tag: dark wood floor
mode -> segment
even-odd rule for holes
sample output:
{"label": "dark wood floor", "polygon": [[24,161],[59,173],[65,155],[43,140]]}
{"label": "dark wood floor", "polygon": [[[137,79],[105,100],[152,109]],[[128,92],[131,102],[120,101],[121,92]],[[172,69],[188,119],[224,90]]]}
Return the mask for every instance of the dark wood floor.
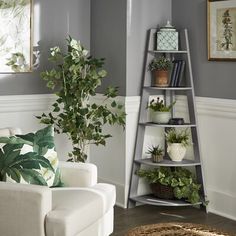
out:
{"label": "dark wood floor", "polygon": [[204,211],[190,207],[164,208],[146,205],[128,209],[124,209],[117,207],[115,209],[115,220],[114,231],[113,236],[123,236],[127,230],[137,226],[148,224],[168,222],[186,222],[193,223],[204,224],[220,229],[230,232],[236,235],[236,221],[231,220],[215,215],[211,213],[206,214]]}

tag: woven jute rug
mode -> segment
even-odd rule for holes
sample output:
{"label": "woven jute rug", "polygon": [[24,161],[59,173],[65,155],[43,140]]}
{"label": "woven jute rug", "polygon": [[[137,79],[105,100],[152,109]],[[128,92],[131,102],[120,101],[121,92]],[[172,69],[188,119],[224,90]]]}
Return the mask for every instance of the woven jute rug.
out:
{"label": "woven jute rug", "polygon": [[236,236],[236,234],[230,234],[210,227],[205,225],[194,224],[188,223],[159,223],[161,224],[156,224],[148,225],[137,227],[128,231],[126,235],[124,236],[177,236]]}

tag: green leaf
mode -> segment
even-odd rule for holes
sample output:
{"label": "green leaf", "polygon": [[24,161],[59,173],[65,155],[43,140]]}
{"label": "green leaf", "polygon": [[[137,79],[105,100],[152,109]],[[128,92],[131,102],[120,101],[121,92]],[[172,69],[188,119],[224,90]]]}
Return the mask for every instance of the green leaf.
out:
{"label": "green leaf", "polygon": [[114,107],[112,108],[116,107],[117,104],[116,101],[114,101],[111,103],[111,107]]}
{"label": "green leaf", "polygon": [[26,182],[31,184],[42,185],[47,186],[47,182],[44,179],[40,173],[35,170],[29,169],[21,169],[20,172],[22,177]]}

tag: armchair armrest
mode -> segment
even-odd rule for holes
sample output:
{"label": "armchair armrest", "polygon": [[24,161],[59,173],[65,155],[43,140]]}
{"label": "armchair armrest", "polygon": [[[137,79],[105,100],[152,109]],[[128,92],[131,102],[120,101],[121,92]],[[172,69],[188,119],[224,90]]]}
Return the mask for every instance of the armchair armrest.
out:
{"label": "armchair armrest", "polygon": [[90,187],[96,184],[97,182],[97,168],[94,164],[86,163],[76,163],[66,162],[60,161],[59,164],[61,172],[62,180],[66,187]]}
{"label": "armchair armrest", "polygon": [[48,187],[42,186],[19,184],[8,183],[4,182],[0,182],[0,235],[9,236],[17,236],[21,235],[28,236],[45,236],[45,227],[44,227],[46,215],[51,211],[52,205],[52,192]]}

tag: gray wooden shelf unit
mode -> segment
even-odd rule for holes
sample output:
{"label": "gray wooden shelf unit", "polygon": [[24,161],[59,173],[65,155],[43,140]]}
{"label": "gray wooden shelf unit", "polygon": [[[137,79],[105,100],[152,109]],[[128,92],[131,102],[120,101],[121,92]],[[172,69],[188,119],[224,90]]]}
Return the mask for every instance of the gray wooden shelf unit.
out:
{"label": "gray wooden shelf unit", "polygon": [[[186,29],[180,31],[180,46],[181,50],[177,51],[160,51],[154,50],[155,46],[155,35],[158,29],[150,29],[149,34],[145,59],[145,63],[143,73],[143,85],[141,91],[141,100],[135,147],[130,183],[129,194],[128,207],[133,207],[140,203],[145,204],[149,204],[157,206],[187,206],[200,205],[204,210],[205,208],[203,204],[202,204],[205,199],[204,180],[202,170],[202,165],[199,148],[198,130],[196,114],[195,99],[193,79],[188,37],[188,33]],[[159,199],[151,195],[138,195],[138,191],[139,177],[134,173],[142,166],[157,167],[161,166],[176,167],[191,167],[195,168],[197,182],[202,185],[200,192],[201,198],[203,201],[194,204],[178,200],[169,200]],[[182,162],[174,162],[169,159],[167,153],[165,156],[163,161],[159,163],[153,163],[150,158],[142,156],[143,150],[144,139],[146,127],[151,127],[153,128],[160,127],[165,130],[172,127],[179,128],[187,128],[191,129],[191,133],[193,144],[193,151],[194,159],[189,161],[186,157]],[[150,96],[157,95],[162,95],[166,103],[169,104],[174,101],[176,93],[179,94],[184,94],[187,98],[189,118],[190,122],[182,125],[175,125],[151,123],[148,119],[147,110],[146,108],[149,101]],[[164,55],[172,59],[182,59],[186,61],[185,76],[184,84],[179,87],[152,87],[150,72],[147,70],[149,62],[158,55]],[[175,117],[175,110],[172,108],[172,117]]]}

